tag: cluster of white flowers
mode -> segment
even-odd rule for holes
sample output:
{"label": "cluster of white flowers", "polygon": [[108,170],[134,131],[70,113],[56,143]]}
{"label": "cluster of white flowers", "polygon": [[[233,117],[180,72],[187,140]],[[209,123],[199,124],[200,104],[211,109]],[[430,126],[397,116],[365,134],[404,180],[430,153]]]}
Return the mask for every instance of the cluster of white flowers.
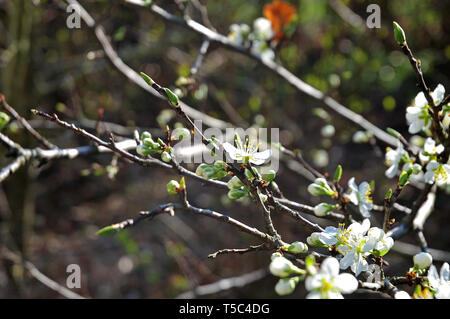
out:
{"label": "cluster of white flowers", "polygon": [[275,34],[272,28],[271,22],[267,18],[260,17],[255,20],[253,24],[253,30],[251,30],[249,26],[245,24],[234,24],[230,26],[230,32],[228,35],[228,39],[232,41],[233,44],[250,48],[251,53],[260,56],[262,60],[273,60],[275,57],[275,53],[270,47],[268,43],[274,36]]}
{"label": "cluster of white flowers", "polygon": [[[423,92],[421,92],[414,98],[414,104],[406,109],[406,118],[408,122],[409,126],[409,133],[415,134],[423,130],[427,130],[430,128],[432,119],[428,111],[429,107],[428,102]],[[436,105],[440,103],[444,97],[445,93],[445,89],[440,83],[431,94],[432,97]]]}
{"label": "cluster of white flowers", "polygon": [[[388,148],[385,155],[386,166],[390,167],[386,170],[385,175],[389,178],[393,178],[402,171],[407,171],[411,166],[413,169],[413,177],[415,180],[427,183],[435,183],[439,186],[450,186],[450,163],[442,163],[438,162],[438,157],[445,149],[442,144],[437,144],[433,137],[427,137],[422,148],[419,153],[417,161],[420,160],[420,164],[411,159],[408,153],[404,148],[402,143],[399,141],[395,150]],[[420,92],[414,99],[414,104],[406,109],[406,118],[409,125],[408,133],[415,134],[423,131],[429,136],[432,119],[432,117],[429,111],[430,107],[424,93]],[[445,96],[445,88],[440,83],[431,94],[435,104],[439,104]],[[448,127],[450,122],[448,119],[450,114],[445,113],[448,108],[448,105],[444,107],[444,116],[441,123],[444,128]],[[424,166],[424,172],[421,171]],[[401,164],[403,165],[400,171]]]}
{"label": "cluster of white flowers", "polygon": [[331,226],[326,227],[324,232],[313,232],[307,239],[308,244],[312,246],[321,246],[330,248],[334,247],[339,252],[340,266],[341,270],[350,267],[357,277],[362,271],[366,271],[370,268],[366,259],[369,255],[382,256],[388,252],[393,245],[394,242],[392,238],[387,236],[382,229],[375,227],[370,228],[370,223],[369,219],[365,219],[362,223],[354,222],[346,229],[342,224],[338,228]]}

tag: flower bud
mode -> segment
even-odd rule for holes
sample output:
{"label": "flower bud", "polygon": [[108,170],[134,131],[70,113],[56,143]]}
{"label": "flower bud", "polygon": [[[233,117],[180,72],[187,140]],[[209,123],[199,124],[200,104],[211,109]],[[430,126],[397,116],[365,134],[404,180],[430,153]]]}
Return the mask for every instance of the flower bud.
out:
{"label": "flower bud", "polygon": [[296,286],[299,281],[299,277],[297,276],[298,277],[288,278],[283,278],[279,280],[275,286],[275,290],[277,294],[282,296],[290,294],[294,291]]}
{"label": "flower bud", "polygon": [[239,189],[244,185],[240,179],[236,176],[234,176],[228,181],[227,185],[230,190],[233,189]]}
{"label": "flower bud", "polygon": [[221,170],[225,170],[227,166],[227,165],[224,161],[219,160],[215,161],[214,166],[214,167]]}
{"label": "flower bud", "polygon": [[174,140],[180,140],[191,137],[190,136],[190,131],[186,128],[177,128],[173,130],[171,135]]}
{"label": "flower bud", "polygon": [[167,184],[166,189],[167,187],[167,192],[172,195],[177,194],[177,193],[180,188],[180,185],[177,181],[173,180],[172,180]]}
{"label": "flower bud", "polygon": [[432,255],[428,253],[424,252],[422,252],[417,254],[413,256],[414,265],[419,269],[425,269],[429,267],[432,264],[433,260]]}
{"label": "flower bud", "polygon": [[404,31],[398,23],[394,21],[393,24],[394,33],[394,37],[398,44],[402,46],[405,45],[406,39],[405,33]]}
{"label": "flower bud", "polygon": [[144,131],[141,135],[140,139],[143,140],[147,139],[151,139],[152,137],[151,133],[147,131]]}
{"label": "flower bud", "polygon": [[304,253],[305,253],[308,251],[308,247],[305,243],[297,241],[291,244],[287,247],[287,251],[288,251],[295,254]]}
{"label": "flower bud", "polygon": [[317,178],[314,182],[308,186],[308,191],[314,196],[326,195],[333,196],[334,192],[330,187],[327,182],[324,178]]}
{"label": "flower bud", "polygon": [[246,195],[248,193],[244,190],[238,189],[233,189],[229,191],[227,195],[229,199],[235,200],[240,198]]}
{"label": "flower bud", "polygon": [[307,240],[308,245],[313,246],[322,246],[322,242],[319,238],[319,233],[315,232],[316,233],[312,233],[309,237],[308,235]]}
{"label": "flower bud", "polygon": [[274,260],[275,258],[282,257],[282,254],[278,252],[276,252],[271,255],[271,260]]}
{"label": "flower bud", "polygon": [[293,269],[297,268],[293,263],[284,257],[279,257],[273,259],[269,267],[270,271],[274,276],[281,277],[286,277],[288,276],[296,270]]}
{"label": "flower bud", "polygon": [[147,156],[149,153],[149,149],[144,145],[141,144],[137,146],[136,149],[137,154],[141,155],[142,156]]}
{"label": "flower bud", "polygon": [[172,159],[171,155],[166,151],[164,151],[161,155],[161,157],[162,161],[166,162],[170,162]]}
{"label": "flower bud", "polygon": [[335,206],[325,203],[320,203],[314,207],[314,214],[317,216],[321,217],[325,216],[332,210],[333,210]]}
{"label": "flower bud", "polygon": [[262,175],[263,179],[268,182],[270,182],[275,179],[276,175],[276,172],[273,170],[269,170],[269,172],[266,172],[268,173]]}

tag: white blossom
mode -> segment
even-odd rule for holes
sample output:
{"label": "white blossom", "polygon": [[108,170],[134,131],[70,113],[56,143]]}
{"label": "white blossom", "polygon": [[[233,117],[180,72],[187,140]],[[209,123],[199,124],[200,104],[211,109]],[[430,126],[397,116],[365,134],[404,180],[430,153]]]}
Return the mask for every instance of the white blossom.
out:
{"label": "white blossom", "polygon": [[248,143],[246,146],[238,144],[237,148],[231,144],[227,142],[223,143],[223,147],[225,150],[233,160],[243,161],[245,163],[249,162],[255,165],[262,165],[265,161],[269,159],[271,155],[271,149],[260,152],[257,152],[258,146],[251,143]]}
{"label": "white blossom", "polygon": [[[415,98],[414,105],[408,107],[407,109],[406,118],[409,124],[409,133],[414,134],[429,128],[431,124],[431,116],[428,111],[428,103],[423,92],[420,92]],[[436,88],[431,95],[433,99],[435,104],[438,104],[443,98],[445,93],[445,89],[440,83]]]}
{"label": "white blossom", "polygon": [[261,40],[265,40],[263,41],[269,40],[273,38],[274,34],[270,20],[269,20],[265,18],[261,17],[254,20],[253,27],[253,33],[255,38]]}
{"label": "white blossom", "polygon": [[424,163],[428,162],[430,160],[430,156],[432,159],[436,159],[436,156],[444,151],[444,147],[442,144],[436,145],[436,143],[433,138],[429,137],[425,140],[423,151],[424,152],[420,152],[419,155],[420,160]]}
{"label": "white blossom", "polygon": [[324,231],[312,233],[307,239],[308,243],[313,246],[321,246],[330,247],[334,246],[335,250],[339,252],[340,266],[341,269],[346,269],[350,267],[357,277],[361,272],[370,269],[366,259],[370,254],[379,255],[383,255],[387,253],[393,245],[394,242],[392,238],[387,236],[384,231],[376,227],[370,228],[370,223],[369,219],[365,219],[362,223],[354,222],[346,229],[342,224],[338,228],[331,226],[326,227]]}
{"label": "white blossom", "polygon": [[244,24],[240,24],[240,25],[236,24],[232,24],[230,27],[230,32],[227,37],[233,44],[238,45],[245,45],[245,43],[247,39],[247,37],[250,32],[250,28],[248,25]]}
{"label": "white blossom", "polygon": [[448,263],[444,263],[441,268],[439,276],[435,266],[432,264],[428,272],[428,280],[431,286],[436,292],[434,296],[438,299],[450,299],[450,284],[449,265]]}
{"label": "white blossom", "polygon": [[443,164],[433,160],[428,163],[426,167],[426,172],[424,176],[425,182],[431,184],[434,182],[436,182],[438,186],[442,186],[449,183],[450,181],[450,165],[448,164]]}
{"label": "white blossom", "polygon": [[322,263],[319,272],[312,276],[307,277],[305,281],[305,286],[308,291],[310,291],[306,298],[309,299],[343,299],[342,294],[348,294],[353,292],[357,289],[358,285],[356,278],[352,275],[347,273],[339,274],[339,262],[334,257],[327,257]]}
{"label": "white blossom", "polygon": [[365,217],[370,217],[370,211],[373,207],[373,202],[371,196],[371,189],[369,183],[363,182],[358,186],[355,182],[355,178],[353,177],[348,181],[348,185],[350,190],[350,194],[346,194],[346,197],[354,204],[358,206],[361,214]]}
{"label": "white blossom", "polygon": [[385,172],[386,177],[390,178],[394,178],[397,174],[399,170],[399,165],[405,152],[403,145],[400,141],[397,141],[397,149],[393,150],[394,149],[387,148],[387,151],[385,155],[385,162],[389,167]]}
{"label": "white blossom", "polygon": [[253,40],[252,43],[251,49],[251,53],[258,56],[264,61],[269,61],[274,60],[275,56],[275,52],[269,47],[265,41],[259,40]]}

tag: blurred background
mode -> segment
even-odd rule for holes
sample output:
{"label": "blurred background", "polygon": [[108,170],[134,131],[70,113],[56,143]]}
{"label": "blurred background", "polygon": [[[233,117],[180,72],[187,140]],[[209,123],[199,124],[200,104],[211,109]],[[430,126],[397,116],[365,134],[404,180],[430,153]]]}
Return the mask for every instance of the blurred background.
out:
{"label": "blurred background", "polygon": [[[162,216],[123,231],[112,237],[96,237],[95,232],[100,228],[126,219],[174,199],[165,190],[166,182],[177,177],[172,171],[138,167],[106,154],[67,160],[56,160],[38,167],[33,162],[0,185],[1,245],[10,242],[43,273],[64,286],[67,278],[66,267],[70,264],[80,264],[82,276],[80,294],[91,298],[174,298],[198,286],[214,283],[221,279],[250,274],[251,281],[244,286],[202,296],[208,298],[275,298],[275,277],[264,274],[269,264],[270,252],[220,256],[208,260],[207,255],[224,248],[244,248],[257,243],[255,239],[215,220],[178,211],[174,217]],[[392,35],[392,20],[398,21],[405,30],[410,48],[421,61],[426,80],[433,90],[439,82],[450,89],[450,22],[446,17],[450,11],[450,1],[334,1],[290,0],[297,11],[295,30],[276,47],[276,60],[294,74],[382,128],[392,127],[408,137],[405,110],[417,93],[415,75],[407,59],[398,48]],[[108,62],[92,30],[83,23],[79,29],[68,29],[62,1],[0,0],[0,91],[12,106],[46,137],[61,148],[87,145],[89,141],[30,115],[31,107],[58,114],[62,118],[94,132],[97,119],[102,116],[96,132],[105,138],[109,128],[118,136],[132,137],[134,128],[146,128],[162,137],[165,124],[173,125],[179,121],[165,102],[153,97],[129,81]],[[386,191],[395,182],[384,177],[384,144],[356,143],[351,139],[358,128],[317,101],[296,90],[250,58],[212,43],[193,86],[184,92],[183,101],[208,115],[239,125],[280,128],[280,143],[291,149],[300,149],[306,160],[320,171],[333,173],[338,163],[344,167],[343,182],[355,175],[357,182],[375,180],[374,202],[381,204]],[[87,0],[80,3],[103,26],[119,56],[136,71],[144,71],[161,84],[173,88],[179,76],[188,76],[203,40],[201,36],[178,25],[169,23],[148,10],[117,1]],[[263,230],[261,214],[245,201],[231,203],[224,192],[187,179],[189,198],[194,206],[212,208]],[[263,6],[272,1],[200,0],[217,32],[227,35],[232,23],[251,25],[256,18],[263,16]],[[58,294],[34,279],[19,265],[4,261],[0,265],[0,298],[61,298]],[[435,208],[424,229],[430,248],[445,250],[450,244],[448,196],[439,193]],[[290,162],[283,161],[276,180],[286,198],[311,205],[319,203],[306,190],[309,183]],[[273,216],[275,226],[286,242],[305,241],[309,232],[286,216]],[[406,271],[413,263],[403,246],[403,254],[393,249],[386,257],[388,275]],[[37,147],[36,142],[27,136],[18,123],[12,122],[1,131],[25,147]],[[187,5],[192,19],[203,21],[193,4],[165,0],[155,2],[169,12],[180,15],[180,6]],[[369,3],[377,3],[381,9],[381,28],[368,29],[365,24]],[[351,24],[338,14],[336,2],[352,10],[364,22]],[[409,206],[419,191],[409,187],[398,201]],[[304,285],[299,285],[292,298],[305,297]],[[10,161],[1,148],[1,168]],[[400,241],[416,245],[413,237],[405,237]],[[383,217],[374,213],[379,227]],[[114,130],[106,123],[120,124]],[[414,254],[420,249],[408,246]]]}

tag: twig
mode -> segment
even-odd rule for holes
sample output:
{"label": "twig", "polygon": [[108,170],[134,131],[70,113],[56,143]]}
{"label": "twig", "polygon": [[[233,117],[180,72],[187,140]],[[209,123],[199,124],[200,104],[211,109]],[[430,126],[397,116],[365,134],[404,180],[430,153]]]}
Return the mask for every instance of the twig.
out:
{"label": "twig", "polygon": [[251,246],[247,248],[239,249],[222,249],[213,253],[209,255],[208,254],[208,258],[215,258],[219,255],[226,254],[245,254],[249,252],[259,251],[262,250],[266,250],[268,249],[266,245],[265,244],[261,244],[256,246]]}
{"label": "twig", "polygon": [[48,149],[56,148],[56,146],[50,142],[38,133],[27,121],[27,120],[22,117],[16,112],[14,108],[9,105],[6,101],[4,95],[0,93],[0,108],[2,108],[12,115],[13,118],[21,124],[24,128],[26,130],[43,146]]}

